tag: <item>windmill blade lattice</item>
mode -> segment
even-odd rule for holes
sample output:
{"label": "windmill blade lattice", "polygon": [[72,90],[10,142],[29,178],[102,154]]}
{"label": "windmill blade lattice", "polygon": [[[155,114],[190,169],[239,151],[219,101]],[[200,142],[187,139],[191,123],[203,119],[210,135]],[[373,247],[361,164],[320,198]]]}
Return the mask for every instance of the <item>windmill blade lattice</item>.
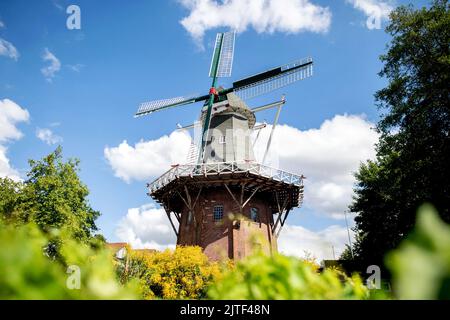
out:
{"label": "windmill blade lattice", "polygon": [[152,113],[158,111],[174,107],[193,103],[204,100],[208,98],[208,96],[199,97],[191,96],[185,97],[177,97],[168,99],[158,100],[146,102],[140,104],[138,110],[135,115],[135,117],[147,115]]}
{"label": "windmill blade lattice", "polygon": [[311,58],[301,60],[297,61],[247,78],[238,81],[233,84],[233,90],[237,96],[238,96],[242,99],[247,100],[252,98],[275,90],[293,83],[307,78],[313,76],[313,62]]}
{"label": "windmill blade lattice", "polygon": [[[230,77],[231,75],[234,55],[235,32],[229,32],[225,33],[221,33],[217,34],[215,45],[214,53],[212,59],[209,73],[209,77]],[[214,57],[218,54],[218,61],[217,70],[215,70],[214,63]]]}

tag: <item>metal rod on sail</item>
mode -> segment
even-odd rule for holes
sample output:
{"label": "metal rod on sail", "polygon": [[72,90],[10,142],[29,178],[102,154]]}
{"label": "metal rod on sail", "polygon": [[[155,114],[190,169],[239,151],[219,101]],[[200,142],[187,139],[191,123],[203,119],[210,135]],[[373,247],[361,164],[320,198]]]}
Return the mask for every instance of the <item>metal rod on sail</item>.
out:
{"label": "metal rod on sail", "polygon": [[277,125],[279,117],[282,107],[285,102],[285,98],[283,95],[282,100],[284,103],[279,105],[277,111],[275,118],[270,135],[268,141],[265,152],[263,157],[262,164],[264,164],[272,141],[272,139],[276,125]]}
{"label": "metal rod on sail", "polygon": [[283,98],[282,100],[275,102],[251,109],[252,112],[258,112],[266,110],[275,107],[279,107],[277,106],[285,104],[285,99]]}
{"label": "metal rod on sail", "polygon": [[254,127],[253,130],[258,130],[257,136],[256,137],[252,144],[253,147],[255,147],[256,143],[257,142],[261,132],[263,128],[264,128],[268,125],[265,123],[262,124]]}

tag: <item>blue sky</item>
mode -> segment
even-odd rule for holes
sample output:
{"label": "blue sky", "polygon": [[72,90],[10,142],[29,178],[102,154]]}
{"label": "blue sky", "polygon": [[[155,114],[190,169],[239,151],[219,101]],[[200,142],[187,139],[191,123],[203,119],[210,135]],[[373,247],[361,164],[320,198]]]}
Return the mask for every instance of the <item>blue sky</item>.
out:
{"label": "blue sky", "polygon": [[[115,176],[117,169],[105,155],[105,148],[115,148],[125,140],[132,148],[140,141],[156,140],[173,132],[176,123],[189,124],[198,117],[199,105],[191,105],[137,119],[132,117],[139,102],[194,93],[206,94],[210,84],[208,74],[212,48],[216,32],[230,30],[230,22],[191,21],[193,27],[202,22],[206,25],[201,38],[179,22],[196,14],[196,1],[131,1],[109,0],[100,1],[26,0],[3,0],[0,4],[0,38],[16,48],[17,54],[11,53],[11,47],[0,49],[0,100],[8,99],[29,112],[28,121],[17,121],[16,128],[24,135],[20,138],[0,138],[1,145],[12,169],[23,175],[27,169],[27,159],[43,157],[56,148],[55,142],[62,144],[65,157],[78,157],[81,161],[81,177],[91,191],[90,200],[93,207],[102,213],[97,224],[110,241],[122,240],[117,234],[117,228],[126,218],[130,208],[140,208],[152,202],[146,194],[145,182],[152,178],[132,179],[128,182]],[[281,115],[279,122],[289,128],[296,128],[298,134],[321,128],[323,121],[335,119],[336,115],[347,116],[354,115],[369,125],[379,119],[372,94],[386,84],[377,75],[382,66],[378,58],[384,51],[389,38],[382,29],[369,29],[365,23],[372,9],[381,3],[394,7],[408,1],[335,1],[311,0],[303,2],[324,9],[331,15],[328,24],[317,33],[312,26],[297,30],[295,23],[286,27],[273,25],[257,32],[258,24],[239,25],[232,78],[223,80],[220,84],[229,85],[233,80],[310,55],[316,64],[314,77],[249,102],[253,106],[273,101],[285,92],[288,102]],[[344,231],[345,221],[320,211],[319,207],[311,205],[294,212],[288,220],[289,225],[305,228],[291,230],[294,241],[296,232],[307,230],[314,236],[324,236],[323,230],[332,227]],[[67,30],[65,9],[70,3],[81,7],[81,30]],[[49,144],[36,137],[39,129],[51,130]],[[273,110],[259,115],[259,121],[273,119]],[[382,11],[372,11],[381,16],[381,27],[387,25]],[[233,15],[232,9],[216,6],[217,11],[228,10],[224,14]],[[53,61],[57,70],[42,72]],[[302,147],[294,144],[283,148],[299,148],[298,154],[302,155]],[[343,246],[342,232],[334,245]],[[324,158],[340,157],[340,154],[326,154],[326,147]],[[285,0],[285,4],[300,2],[296,0]],[[297,172],[309,175],[298,166]],[[53,55],[44,60],[46,52]]]}

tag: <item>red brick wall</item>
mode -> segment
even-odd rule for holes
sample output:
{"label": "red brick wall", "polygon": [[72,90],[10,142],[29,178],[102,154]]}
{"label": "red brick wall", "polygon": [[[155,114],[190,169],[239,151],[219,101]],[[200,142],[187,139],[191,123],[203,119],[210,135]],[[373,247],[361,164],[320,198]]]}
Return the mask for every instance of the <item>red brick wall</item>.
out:
{"label": "red brick wall", "polygon": [[[247,219],[242,219],[239,226],[231,219],[235,215],[239,215],[239,207],[225,188],[211,188],[204,189],[195,207],[195,224],[194,219],[188,224],[188,209],[184,208],[181,215],[181,221],[178,240],[178,245],[197,245],[201,246],[208,257],[213,260],[218,260],[224,257],[240,259],[248,255],[252,252],[252,240],[255,234],[259,235],[258,242],[264,251],[268,253],[277,251],[276,240],[272,238],[270,223],[273,218],[271,211],[266,201],[256,194],[243,209],[243,214]],[[222,222],[214,222],[213,209],[215,205],[223,205],[224,209]],[[259,222],[249,221],[250,217],[250,208],[258,207],[259,218]],[[237,191],[234,196],[239,199],[240,195]],[[245,194],[244,199],[250,195]]]}

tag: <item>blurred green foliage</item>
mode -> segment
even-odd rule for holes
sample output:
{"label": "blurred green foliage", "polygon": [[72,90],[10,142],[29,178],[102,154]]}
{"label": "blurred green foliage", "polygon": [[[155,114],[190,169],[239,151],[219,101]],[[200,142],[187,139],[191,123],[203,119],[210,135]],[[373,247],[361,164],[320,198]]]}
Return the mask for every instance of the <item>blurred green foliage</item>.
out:
{"label": "blurred green foliage", "polygon": [[256,252],[255,254],[237,263],[235,268],[226,272],[221,279],[215,282],[208,291],[209,298],[214,299],[310,299],[366,299],[370,297],[368,289],[364,286],[360,277],[355,275],[350,278],[336,270],[326,270],[319,274],[311,264],[296,258],[281,255],[267,256],[260,252]]}
{"label": "blurred green foliage", "polygon": [[450,226],[443,222],[434,208],[429,205],[424,205],[419,210],[416,227],[412,233],[408,237],[396,250],[387,255],[386,262],[393,275],[393,287],[395,296],[400,299],[450,299]]}
{"label": "blurred green foliage", "polygon": [[[321,272],[309,261],[278,255],[271,257],[258,252],[242,261],[220,265],[208,261],[199,247],[181,247],[174,251],[154,252],[131,252],[122,263],[114,262],[110,251],[99,245],[98,249],[70,238],[64,228],[49,232],[62,239],[60,249],[61,261],[49,258],[44,249],[49,237],[33,224],[17,226],[0,223],[0,242],[2,246],[0,253],[0,299],[136,299],[140,298],[185,299],[387,299],[386,293],[366,288],[359,276],[348,277],[338,269],[327,269]],[[416,229],[399,247],[387,256],[386,261],[391,271],[394,297],[400,299],[450,299],[450,227],[441,221],[432,206],[425,206],[419,211]],[[70,280],[74,274],[67,273],[75,265],[80,271],[80,289],[70,289]],[[120,271],[122,283],[118,281],[116,270]]]}
{"label": "blurred green foliage", "polygon": [[0,241],[1,245],[0,254],[0,299],[133,299],[138,297],[136,283],[130,281],[126,286],[122,286],[116,278],[114,267],[111,254],[108,250],[94,250],[90,246],[60,235],[64,240],[61,245],[61,255],[64,259],[65,264],[58,263],[47,256],[44,249],[48,239],[37,226],[33,224],[18,226],[6,225],[0,222]]}

